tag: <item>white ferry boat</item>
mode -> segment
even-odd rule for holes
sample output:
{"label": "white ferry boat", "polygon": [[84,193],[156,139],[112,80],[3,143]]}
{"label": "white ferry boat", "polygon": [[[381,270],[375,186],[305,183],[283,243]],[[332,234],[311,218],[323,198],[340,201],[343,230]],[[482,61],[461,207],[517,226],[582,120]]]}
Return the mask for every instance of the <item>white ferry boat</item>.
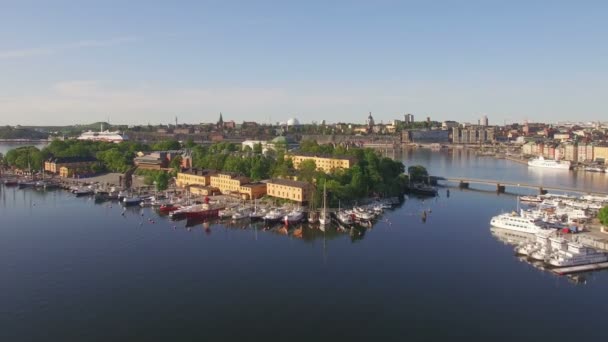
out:
{"label": "white ferry boat", "polygon": [[118,131],[113,132],[108,130],[103,131],[103,125],[101,125],[101,129],[98,133],[90,130],[81,134],[77,139],[81,140],[104,141],[118,143],[129,139],[124,135]]}
{"label": "white ferry boat", "polygon": [[560,236],[553,236],[555,237],[550,237],[548,243],[542,244],[541,248],[529,254],[529,257],[534,260],[542,261],[546,261],[550,258],[552,254],[566,249],[567,247],[568,240]]}
{"label": "white ferry boat", "polygon": [[512,213],[507,213],[498,215],[493,217],[490,222],[492,226],[500,228],[522,232],[524,233],[535,234],[545,229],[543,227],[542,221],[532,218],[527,217],[523,217],[518,214],[514,212]]}
{"label": "white ferry boat", "polygon": [[529,160],[528,163],[529,166],[536,167],[548,168],[557,169],[564,169],[569,170],[571,169],[571,165],[569,161],[558,161],[554,160],[544,159],[544,157],[540,156],[540,157],[533,159]]}
{"label": "white ferry boat", "polygon": [[548,263],[553,266],[560,267],[584,265],[604,262],[608,261],[608,255],[605,253],[596,251],[595,249],[585,246],[578,242],[569,242],[567,245],[567,249],[558,251],[550,256]]}

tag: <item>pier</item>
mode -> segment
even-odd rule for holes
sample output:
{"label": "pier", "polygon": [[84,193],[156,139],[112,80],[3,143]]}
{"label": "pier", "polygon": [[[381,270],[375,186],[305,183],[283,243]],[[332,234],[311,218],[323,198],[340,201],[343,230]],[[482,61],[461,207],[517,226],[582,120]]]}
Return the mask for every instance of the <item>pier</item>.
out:
{"label": "pier", "polygon": [[500,180],[467,178],[465,177],[433,177],[433,181],[442,182],[456,183],[460,189],[468,189],[471,184],[477,184],[495,186],[497,192],[504,193],[507,187],[521,188],[538,189],[539,194],[545,194],[549,191],[556,191],[577,193],[597,195],[608,195],[608,191],[595,190],[591,191],[587,190],[581,190],[580,188],[576,188],[556,186],[548,186],[540,184],[533,184]]}
{"label": "pier", "polygon": [[576,266],[556,268],[552,269],[553,272],[557,274],[562,275],[574,273],[585,272],[599,270],[608,268],[608,262],[602,262],[604,263],[591,264]]}

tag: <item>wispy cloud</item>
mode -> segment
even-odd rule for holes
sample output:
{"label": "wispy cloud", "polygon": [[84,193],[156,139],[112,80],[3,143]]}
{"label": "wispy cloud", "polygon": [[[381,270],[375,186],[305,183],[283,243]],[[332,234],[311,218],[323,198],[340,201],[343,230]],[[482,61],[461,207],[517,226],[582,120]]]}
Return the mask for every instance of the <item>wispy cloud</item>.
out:
{"label": "wispy cloud", "polygon": [[136,41],[138,37],[132,36],[123,36],[102,40],[84,40],[62,44],[58,44],[42,47],[8,50],[0,50],[0,59],[11,59],[31,57],[47,55],[58,53],[68,50],[99,47],[106,47],[130,43]]}

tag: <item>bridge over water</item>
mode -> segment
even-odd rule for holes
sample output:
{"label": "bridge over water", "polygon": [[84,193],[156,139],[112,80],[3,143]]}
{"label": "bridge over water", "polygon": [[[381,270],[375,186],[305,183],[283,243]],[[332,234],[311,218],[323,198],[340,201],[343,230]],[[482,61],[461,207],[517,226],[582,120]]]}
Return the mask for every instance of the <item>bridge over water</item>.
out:
{"label": "bridge over water", "polygon": [[463,177],[433,177],[432,179],[438,182],[456,183],[459,188],[465,189],[469,188],[470,184],[492,185],[496,186],[496,192],[505,192],[506,187],[537,189],[538,189],[540,194],[544,194],[548,191],[555,191],[579,193],[599,195],[608,195],[608,191],[595,189],[591,191],[578,188],[565,187],[561,186],[551,186],[540,184],[534,184],[501,180],[471,178]]}

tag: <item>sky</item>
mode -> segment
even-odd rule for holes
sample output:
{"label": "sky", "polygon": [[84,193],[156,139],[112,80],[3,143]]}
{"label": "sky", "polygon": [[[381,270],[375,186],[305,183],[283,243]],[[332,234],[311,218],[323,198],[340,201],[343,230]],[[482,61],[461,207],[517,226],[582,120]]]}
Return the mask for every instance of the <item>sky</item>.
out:
{"label": "sky", "polygon": [[387,122],[412,112],[418,121],[425,119],[475,122],[485,114],[493,124],[529,121],[595,121],[608,119],[608,1],[496,1],[382,1],[287,1],[136,1],[61,1],[0,0],[0,125],[53,125],[82,124],[108,120],[116,124],[168,124],[177,118],[180,123],[216,122],[221,111],[225,120],[279,122],[295,116],[302,122],[363,122],[371,111],[377,122]]}

